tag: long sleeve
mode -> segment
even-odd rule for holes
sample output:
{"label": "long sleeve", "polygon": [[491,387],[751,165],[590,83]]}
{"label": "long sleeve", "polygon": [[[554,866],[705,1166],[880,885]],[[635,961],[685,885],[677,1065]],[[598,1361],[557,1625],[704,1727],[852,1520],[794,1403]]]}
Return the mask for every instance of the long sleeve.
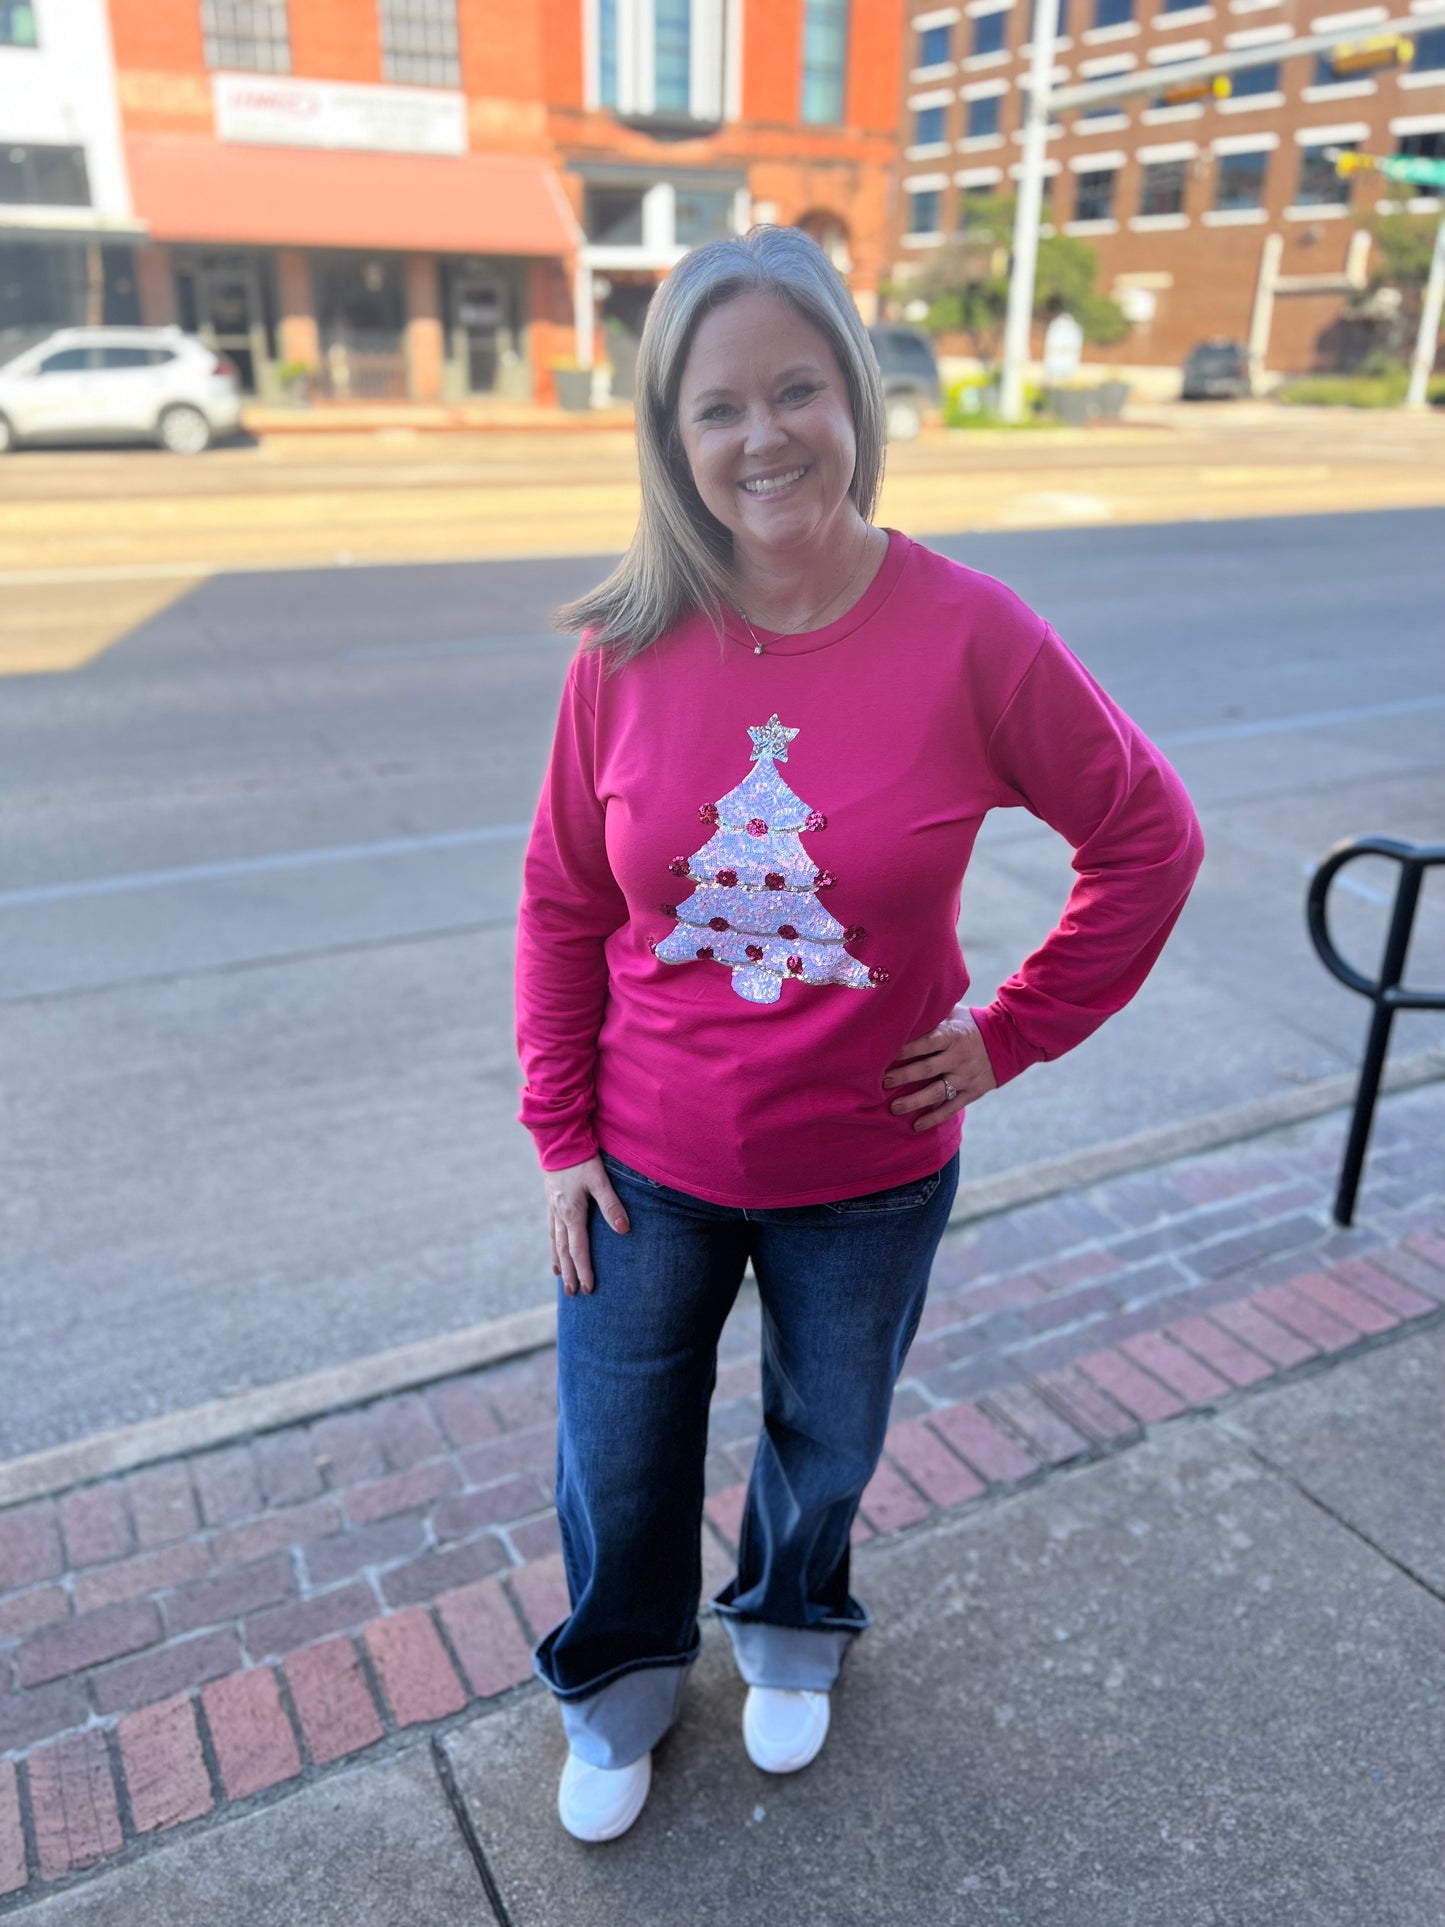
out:
{"label": "long sleeve", "polygon": [[516,969],[516,1025],[523,1081],[520,1121],[533,1132],[543,1169],[559,1169],[588,1160],[598,1149],[592,1123],[597,1040],[609,991],[604,941],[627,921],[627,907],[608,862],[603,808],[593,783],[594,711],[578,683],[578,663],[575,659],[564,689],[553,746],[524,863]]}
{"label": "long sleeve", "polygon": [[993,1005],[973,1011],[1000,1087],[1033,1063],[1056,1058],[1079,1044],[1137,993],[1157,959],[1185,903],[1203,856],[1203,836],[1190,799],[1172,767],[1049,628],[992,730],[986,752],[1002,806],[1024,806],[1067,839],[1074,850],[1075,882],[1058,925],[999,990]]}

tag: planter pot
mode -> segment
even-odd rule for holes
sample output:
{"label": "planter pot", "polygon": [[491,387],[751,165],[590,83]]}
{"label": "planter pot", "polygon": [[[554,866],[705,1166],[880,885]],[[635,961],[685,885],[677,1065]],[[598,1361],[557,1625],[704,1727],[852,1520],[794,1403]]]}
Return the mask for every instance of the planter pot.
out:
{"label": "planter pot", "polygon": [[584,412],[590,409],[593,380],[592,370],[582,369],[560,369],[553,372],[558,402],[563,409],[574,412]]}
{"label": "planter pot", "polygon": [[1073,426],[1085,426],[1100,413],[1098,401],[1094,391],[1081,389],[1054,389],[1049,397],[1055,416],[1063,424]]}
{"label": "planter pot", "polygon": [[1096,392],[1101,414],[1107,419],[1118,419],[1128,401],[1130,391],[1127,383],[1120,381],[1106,381],[1100,385]]}

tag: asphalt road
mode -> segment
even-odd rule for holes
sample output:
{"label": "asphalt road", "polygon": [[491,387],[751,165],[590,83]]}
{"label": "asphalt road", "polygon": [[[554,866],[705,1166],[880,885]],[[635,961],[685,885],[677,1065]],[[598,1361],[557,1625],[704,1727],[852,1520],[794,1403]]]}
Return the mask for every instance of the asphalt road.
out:
{"label": "asphalt road", "polygon": [[[222,575],[185,591],[83,668],[0,680],[6,834],[0,856],[0,1455],[5,1457],[540,1303],[552,1290],[531,1144],[516,1124],[509,980],[519,863],[569,645],[547,634],[547,610],[597,577],[597,561],[529,561]],[[965,1133],[965,1175],[981,1175],[1268,1093],[1358,1063],[1365,1007],[1325,976],[1303,934],[1305,872],[1338,837],[1371,831],[1445,840],[1445,682],[1440,673],[1445,572],[1436,511],[939,538],[938,546],[1006,579],[1048,615],[1101,681],[1173,758],[1202,813],[1210,855],[1176,936],[1139,1000],[1078,1051],[976,1106]],[[962,932],[979,1002],[1052,926],[1070,883],[1068,848],[1025,814],[990,818],[966,885]],[[1362,867],[1340,900],[1339,932],[1366,965],[1377,958],[1391,873]],[[1445,978],[1445,880],[1436,875],[1425,896],[1410,971],[1417,982]],[[1445,1020],[1412,1014],[1397,1025],[1398,1052],[1445,1042]]]}

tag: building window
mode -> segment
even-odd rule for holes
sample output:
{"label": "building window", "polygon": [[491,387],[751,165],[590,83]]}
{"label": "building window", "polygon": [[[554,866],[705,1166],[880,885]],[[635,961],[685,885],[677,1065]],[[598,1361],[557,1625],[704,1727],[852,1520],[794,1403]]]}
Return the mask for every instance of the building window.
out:
{"label": "building window", "polygon": [[84,149],[77,147],[0,144],[0,203],[47,206],[90,206],[90,196]]}
{"label": "building window", "polygon": [[965,133],[968,138],[996,135],[1000,132],[1002,96],[995,94],[966,101]]}
{"label": "building window", "polygon": [[1317,55],[1311,85],[1318,87],[1325,87],[1350,84],[1357,79],[1357,75],[1335,73],[1332,66],[1333,54],[1328,50]]}
{"label": "building window", "polygon": [[600,104],[614,109],[618,104],[618,0],[598,0],[598,47],[599,79],[598,92]]}
{"label": "building window", "polygon": [[1192,8],[1200,4],[1200,0],[1162,0],[1160,11],[1164,13],[1183,10]]}
{"label": "building window", "polygon": [[597,245],[641,247],[643,240],[643,195],[641,190],[595,187],[588,186],[585,193],[584,214],[584,230],[588,241]]}
{"label": "building window", "polygon": [[1008,14],[1006,8],[978,15],[974,21],[972,53],[978,55],[996,53],[1004,50],[1007,38]]}
{"label": "building window", "polygon": [[1396,151],[1398,156],[1431,159],[1445,159],[1445,131],[1417,132],[1397,137]]}
{"label": "building window", "polygon": [[840,123],[844,116],[848,18],[848,0],[805,0],[803,46],[801,119],[810,124]]}
{"label": "building window", "polygon": [[1260,208],[1263,204],[1265,179],[1268,155],[1263,149],[1249,152],[1220,154],[1217,158],[1214,206],[1217,211],[1236,211]]}
{"label": "building window", "polygon": [[929,67],[947,63],[950,59],[950,28],[946,24],[919,30],[916,66]]}
{"label": "building window", "polygon": [[1143,216],[1174,215],[1184,212],[1187,171],[1187,162],[1180,159],[1145,164],[1143,171],[1139,212]]}
{"label": "building window", "polygon": [[286,0],[201,0],[205,63],[212,68],[289,74],[291,67]]}
{"label": "building window", "polygon": [[1274,93],[1280,90],[1280,67],[1278,61],[1240,70],[1230,76],[1232,96],[1236,97]]}
{"label": "building window", "polygon": [[[1297,206],[1347,205],[1349,199],[1350,177],[1337,175],[1333,160],[1329,159],[1323,146],[1306,146],[1301,149],[1301,170],[1295,200]],[[1354,151],[1358,146],[1358,142],[1338,143],[1342,151]]]}
{"label": "building window", "polygon": [[1134,0],[1095,0],[1093,25],[1096,29],[1121,25],[1134,20]]}
{"label": "building window", "polygon": [[34,7],[30,0],[0,0],[0,46],[35,48],[38,44],[37,25]]}
{"label": "building window", "polygon": [[457,88],[461,80],[455,0],[378,0],[384,75],[388,81]]}
{"label": "building window", "polygon": [[1411,71],[1437,70],[1445,67],[1445,27],[1435,27],[1414,35],[1415,54],[1411,66]]}
{"label": "building window", "polygon": [[1111,220],[1114,216],[1116,169],[1080,171],[1076,176],[1074,219],[1081,222]]}
{"label": "building window", "polygon": [[911,191],[908,197],[909,204],[908,233],[912,235],[933,234],[940,231],[940,216],[941,194],[937,189]]}
{"label": "building window", "polygon": [[688,188],[679,184],[675,190],[675,241],[678,246],[690,247],[730,236],[734,232],[733,219],[734,196],[729,192]]}
{"label": "building window", "polygon": [[946,110],[941,104],[915,110],[913,144],[917,146],[941,144],[946,140],[945,121]]}
{"label": "building window", "polygon": [[691,0],[656,0],[654,53],[655,109],[658,113],[687,116],[690,110],[691,45]]}

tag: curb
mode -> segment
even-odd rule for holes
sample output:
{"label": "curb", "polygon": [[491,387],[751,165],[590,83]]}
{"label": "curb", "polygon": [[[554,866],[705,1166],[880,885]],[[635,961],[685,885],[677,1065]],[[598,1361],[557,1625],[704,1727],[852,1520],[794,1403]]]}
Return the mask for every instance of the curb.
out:
{"label": "curb", "polygon": [[[0,1463],[0,1508],[56,1494],[99,1478],[321,1417],[327,1413],[544,1350],[555,1342],[555,1305],[547,1303],[482,1324]],[[1217,1149],[1345,1107],[1353,1101],[1357,1080],[1355,1073],[1338,1073],[1292,1090],[960,1185],[948,1227],[950,1231],[980,1219],[1191,1154]],[[1445,1050],[1431,1049],[1386,1067],[1381,1094],[1400,1093],[1445,1078]]]}

